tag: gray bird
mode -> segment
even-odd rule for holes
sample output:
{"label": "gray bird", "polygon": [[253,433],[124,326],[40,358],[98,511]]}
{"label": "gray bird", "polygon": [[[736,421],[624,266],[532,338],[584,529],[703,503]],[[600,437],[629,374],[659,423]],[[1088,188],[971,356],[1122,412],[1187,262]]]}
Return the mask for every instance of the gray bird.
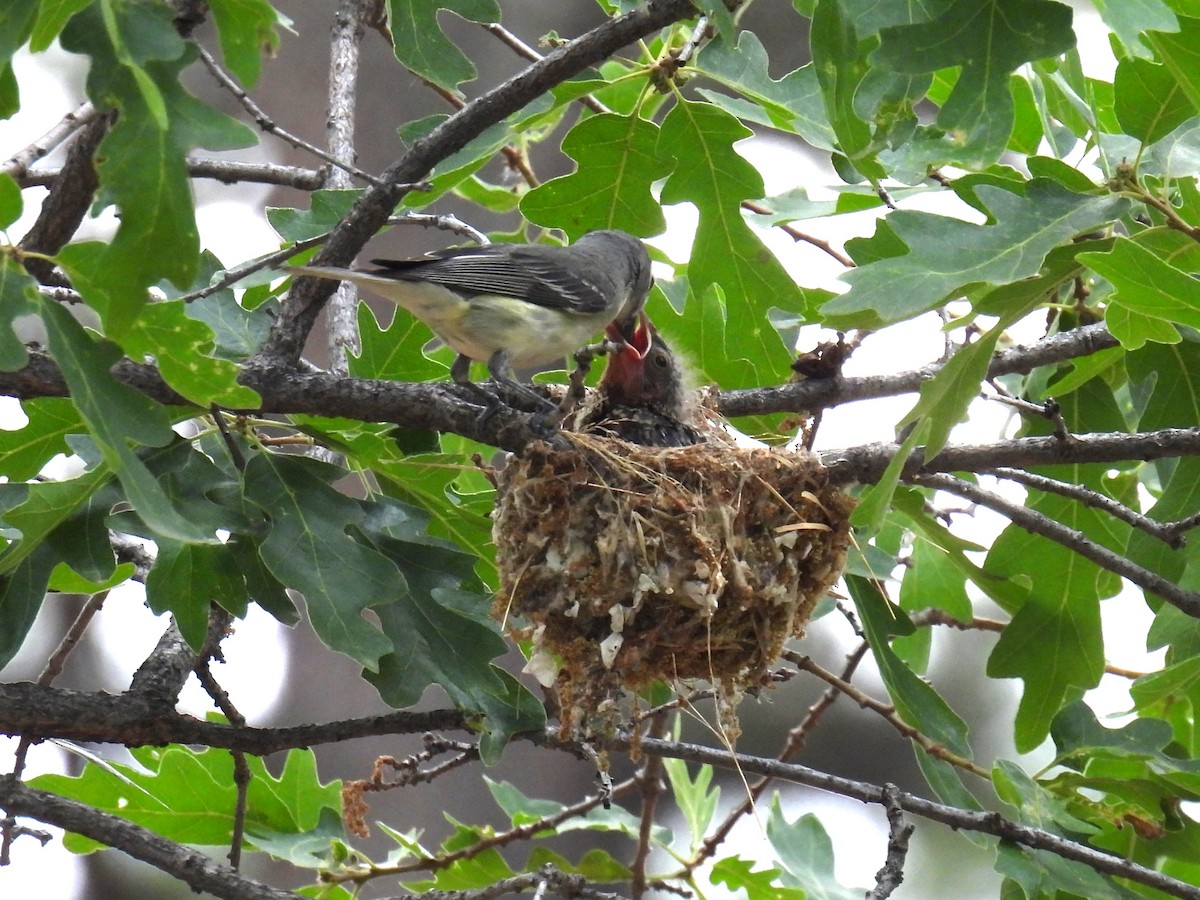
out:
{"label": "gray bird", "polygon": [[512,380],[511,369],[535,367],[562,360],[612,321],[633,322],[641,310],[652,283],[649,255],[641,241],[622,231],[602,230],[588,233],[570,246],[499,244],[441,250],[416,259],[372,261],[378,268],[357,269],[317,266],[292,266],[289,271],[325,278],[350,281],[405,309],[424,322],[458,354],[450,371],[455,382],[468,383],[471,360],[485,361],[493,379],[524,394],[530,392]]}

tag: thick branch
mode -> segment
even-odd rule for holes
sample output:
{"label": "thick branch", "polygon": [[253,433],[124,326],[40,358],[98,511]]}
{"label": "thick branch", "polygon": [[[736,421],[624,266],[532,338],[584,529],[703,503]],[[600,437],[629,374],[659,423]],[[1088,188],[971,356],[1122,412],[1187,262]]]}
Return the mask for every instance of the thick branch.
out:
{"label": "thick branch", "polygon": [[[492,446],[517,451],[545,435],[528,414],[503,406],[481,423],[478,393],[470,387],[446,382],[412,383],[341,377],[319,372],[288,370],[261,364],[244,369],[241,381],[261,394],[262,406],[247,412],[341,416],[455,433]],[[1067,442],[1052,436],[1025,438],[980,445],[949,446],[927,463],[918,448],[904,468],[904,477],[941,472],[994,470],[997,466],[1022,467],[1060,463],[1111,462],[1200,455],[1200,427],[1141,433],[1103,433],[1073,436]],[[825,451],[820,454],[834,484],[876,482],[900,446],[891,442]],[[0,394],[23,399],[68,395],[65,380],[52,359],[43,353],[31,352],[29,365],[15,372],[0,372]],[[113,367],[114,377],[166,405],[187,406],[188,402],[168,386],[154,367],[125,360]],[[762,391],[787,391],[790,385]]]}
{"label": "thick branch", "polygon": [[[921,474],[988,471],[1000,467],[1026,467],[1070,463],[1105,463],[1133,460],[1147,460],[1200,455],[1200,428],[1168,429],[1144,433],[1102,433],[1075,435],[1065,442],[1053,436],[1021,438],[988,444],[948,446],[927,462],[920,447],[913,453],[903,469],[902,478],[910,480]],[[899,450],[899,444],[877,443],[858,447],[826,451],[820,454],[833,483],[873,483],[880,478],[891,459]]]}
{"label": "thick branch", "polygon": [[[943,368],[944,360],[913,370],[880,376],[813,378],[782,386],[722,392],[720,399],[720,409],[723,415],[731,417],[787,412],[809,412],[850,402],[915,392]],[[1092,354],[1119,345],[1103,324],[1094,324],[1047,337],[1028,347],[1021,346],[996,354],[987,371],[987,378],[1016,373],[1026,373],[1038,367]]]}
{"label": "thick branch", "polygon": [[[55,254],[72,238],[90,207],[100,182],[93,159],[99,145],[108,132],[112,119],[108,114],[93,119],[81,129],[69,148],[62,171],[63,177],[56,182],[43,202],[36,221],[19,243],[23,250],[49,255]],[[27,259],[26,266],[33,275],[44,283],[52,280],[53,265],[43,259],[32,257]]]}
{"label": "thick branch", "polygon": [[[371,236],[383,225],[404,193],[403,185],[423,179],[436,164],[458,150],[489,127],[518,110],[545,91],[614,54],[618,49],[682,18],[696,15],[691,0],[649,0],[646,7],[609,20],[581,37],[554,50],[522,72],[473,101],[412,145],[408,153],[387,169],[383,176],[388,185],[370,187],[338,226],[323,250],[314,259],[314,265],[344,265],[350,262]],[[321,308],[336,286],[330,280],[303,278],[296,282],[262,354],[267,359],[298,360],[306,338]]]}
{"label": "thick branch", "polygon": [[27,817],[80,834],[122,851],[179,879],[196,890],[231,900],[297,900],[300,895],[274,888],[262,882],[244,876],[198,851],[169,840],[145,828],[82,803],[45,791],[29,788],[11,776],[0,777],[0,804],[10,815]]}
{"label": "thick branch", "polygon": [[119,743],[131,747],[180,743],[243,751],[261,756],[288,749],[341,741],[361,737],[468,729],[463,715],[456,711],[400,712],[320,724],[278,728],[241,727],[204,721],[163,708],[155,698],[129,693],[115,696],[45,687],[26,682],[0,684],[0,734],[27,736],[35,740],[57,738],[81,742]]}

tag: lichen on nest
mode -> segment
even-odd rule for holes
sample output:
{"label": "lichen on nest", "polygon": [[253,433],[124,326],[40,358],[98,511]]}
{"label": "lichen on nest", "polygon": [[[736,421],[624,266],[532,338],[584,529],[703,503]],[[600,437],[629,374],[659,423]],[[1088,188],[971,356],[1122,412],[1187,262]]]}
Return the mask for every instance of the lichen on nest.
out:
{"label": "lichen on nest", "polygon": [[501,581],[494,612],[516,635],[533,639],[530,671],[559,691],[564,731],[577,722],[590,734],[607,722],[623,688],[637,690],[657,681],[705,679],[731,698],[759,683],[789,638],[802,635],[812,609],[840,575],[847,553],[852,498],[826,483],[825,471],[813,453],[765,448],[745,449],[723,441],[676,448],[653,448],[593,435],[564,432],[565,450],[535,443],[498,472],[498,500],[493,529]]}

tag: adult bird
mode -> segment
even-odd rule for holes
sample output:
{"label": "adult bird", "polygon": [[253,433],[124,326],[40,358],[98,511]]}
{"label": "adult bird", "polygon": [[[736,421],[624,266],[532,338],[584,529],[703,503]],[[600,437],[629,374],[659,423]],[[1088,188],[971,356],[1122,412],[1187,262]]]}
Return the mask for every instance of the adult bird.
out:
{"label": "adult bird", "polygon": [[416,259],[372,260],[376,268],[360,269],[319,266],[290,266],[295,273],[350,281],[402,307],[427,324],[457,355],[450,372],[455,382],[469,383],[471,361],[484,361],[493,379],[524,396],[534,393],[513,381],[512,368],[531,368],[562,360],[612,321],[634,322],[652,285],[649,256],[641,241],[616,229],[589,232],[570,246],[498,244],[440,250]]}
{"label": "adult bird", "polygon": [[643,312],[629,319],[613,321],[605,330],[609,341],[623,346],[610,354],[607,366],[597,387],[599,402],[586,415],[585,430],[648,446],[677,447],[703,442],[706,438],[690,423],[689,393],[680,361]]}

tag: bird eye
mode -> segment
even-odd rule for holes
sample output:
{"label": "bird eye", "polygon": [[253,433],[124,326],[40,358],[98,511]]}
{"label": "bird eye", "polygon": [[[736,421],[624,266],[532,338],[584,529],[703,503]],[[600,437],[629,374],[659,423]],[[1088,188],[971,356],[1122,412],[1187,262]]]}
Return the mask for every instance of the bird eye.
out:
{"label": "bird eye", "polygon": [[667,354],[661,352],[654,354],[654,364],[660,368],[667,368],[669,365]]}

